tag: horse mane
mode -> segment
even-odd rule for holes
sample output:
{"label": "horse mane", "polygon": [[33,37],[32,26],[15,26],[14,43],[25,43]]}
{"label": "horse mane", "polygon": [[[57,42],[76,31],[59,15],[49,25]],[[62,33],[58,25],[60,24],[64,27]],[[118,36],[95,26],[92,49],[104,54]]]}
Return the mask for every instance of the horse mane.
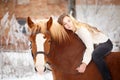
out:
{"label": "horse mane", "polygon": [[66,42],[70,40],[68,33],[66,31],[63,26],[58,23],[57,21],[53,21],[52,25],[50,29],[51,35],[53,39],[60,43],[64,41]]}
{"label": "horse mane", "polygon": [[[67,42],[70,40],[69,37],[68,33],[66,31],[63,26],[58,23],[57,21],[53,20],[52,24],[49,31],[50,31],[50,32],[52,39],[53,39],[59,43],[64,42],[62,41]],[[47,21],[49,21],[45,19],[43,20],[37,20],[36,24],[40,26],[39,27],[41,28],[41,33],[45,34],[47,30]]]}

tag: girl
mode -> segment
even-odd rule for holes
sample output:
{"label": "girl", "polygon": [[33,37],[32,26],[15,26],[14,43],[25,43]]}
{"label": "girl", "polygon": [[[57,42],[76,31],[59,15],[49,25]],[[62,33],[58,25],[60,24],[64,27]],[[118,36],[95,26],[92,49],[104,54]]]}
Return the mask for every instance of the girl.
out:
{"label": "girl", "polygon": [[[78,72],[83,73],[84,73],[88,64],[90,63],[91,59],[93,59],[93,60],[97,66],[101,74],[102,74],[103,80],[112,80],[111,77],[110,73],[106,64],[104,60],[104,57],[109,54],[113,47],[113,45],[110,39],[100,31],[95,28],[90,26],[90,25],[79,22],[71,16],[67,14],[65,14],[65,13],[61,15],[58,19],[58,23],[64,26],[65,29],[71,30],[78,35],[85,45],[86,47],[86,49],[83,56],[82,64],[79,64],[81,65],[77,68],[76,69]],[[97,46],[94,48],[95,43]]]}

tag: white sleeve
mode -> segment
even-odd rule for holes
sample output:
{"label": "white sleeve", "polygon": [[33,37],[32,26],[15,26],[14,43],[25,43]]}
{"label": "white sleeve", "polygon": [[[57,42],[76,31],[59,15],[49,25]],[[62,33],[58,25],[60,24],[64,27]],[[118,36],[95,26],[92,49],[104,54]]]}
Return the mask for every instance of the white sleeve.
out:
{"label": "white sleeve", "polygon": [[92,58],[92,53],[94,49],[93,46],[92,37],[89,31],[85,28],[81,27],[82,28],[78,28],[76,32],[76,33],[80,38],[82,40],[86,47],[85,53],[84,53],[82,62],[88,65]]}

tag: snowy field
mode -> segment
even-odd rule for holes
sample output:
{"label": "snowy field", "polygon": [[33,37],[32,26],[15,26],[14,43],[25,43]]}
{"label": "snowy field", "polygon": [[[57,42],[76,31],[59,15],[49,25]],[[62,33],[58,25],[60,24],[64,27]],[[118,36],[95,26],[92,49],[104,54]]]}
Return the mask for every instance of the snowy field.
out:
{"label": "snowy field", "polygon": [[33,62],[33,60],[30,52],[22,53],[18,52],[20,53],[16,52],[1,52],[0,55],[0,80],[52,80],[52,73],[50,71],[46,72],[45,73],[41,75],[36,72],[35,73]]}
{"label": "snowy field", "polygon": [[12,77],[1,79],[2,80],[53,80],[51,72],[47,73],[43,75],[40,75],[36,73],[35,73],[30,76],[23,77],[19,78]]}

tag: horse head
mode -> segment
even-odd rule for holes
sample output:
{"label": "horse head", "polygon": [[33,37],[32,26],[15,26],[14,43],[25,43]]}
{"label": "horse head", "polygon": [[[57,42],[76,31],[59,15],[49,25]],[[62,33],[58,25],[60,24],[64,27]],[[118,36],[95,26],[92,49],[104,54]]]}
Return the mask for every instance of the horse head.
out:
{"label": "horse head", "polygon": [[[27,21],[29,27],[30,35],[29,39],[31,42],[32,53],[35,65],[36,68],[38,72],[41,72],[39,73],[43,72],[44,66],[46,60],[44,59],[46,59],[45,56],[49,54],[50,49],[51,41],[53,41],[53,40],[60,44],[61,43],[64,41],[65,41],[69,40],[69,36],[68,35],[63,27],[61,27],[61,25],[54,21],[53,20],[51,16],[49,20],[44,20],[36,22],[32,21],[30,17],[29,18],[28,16]],[[42,53],[44,54],[41,54]],[[38,65],[39,64],[41,65]]]}
{"label": "horse head", "polygon": [[32,54],[35,65],[35,67],[40,74],[44,72],[45,65],[44,67],[45,63],[45,57],[44,59],[45,55],[43,54],[47,54],[46,55],[49,53],[50,45],[49,47],[50,44],[49,43],[51,39],[50,35],[49,37],[49,32],[47,30],[50,28],[45,26],[48,25],[49,27],[52,23],[52,19],[51,17],[48,21],[44,21],[36,22],[36,23],[32,21],[30,17],[29,18],[28,16],[27,21],[29,28],[30,33],[31,31],[29,39],[31,42]]}

